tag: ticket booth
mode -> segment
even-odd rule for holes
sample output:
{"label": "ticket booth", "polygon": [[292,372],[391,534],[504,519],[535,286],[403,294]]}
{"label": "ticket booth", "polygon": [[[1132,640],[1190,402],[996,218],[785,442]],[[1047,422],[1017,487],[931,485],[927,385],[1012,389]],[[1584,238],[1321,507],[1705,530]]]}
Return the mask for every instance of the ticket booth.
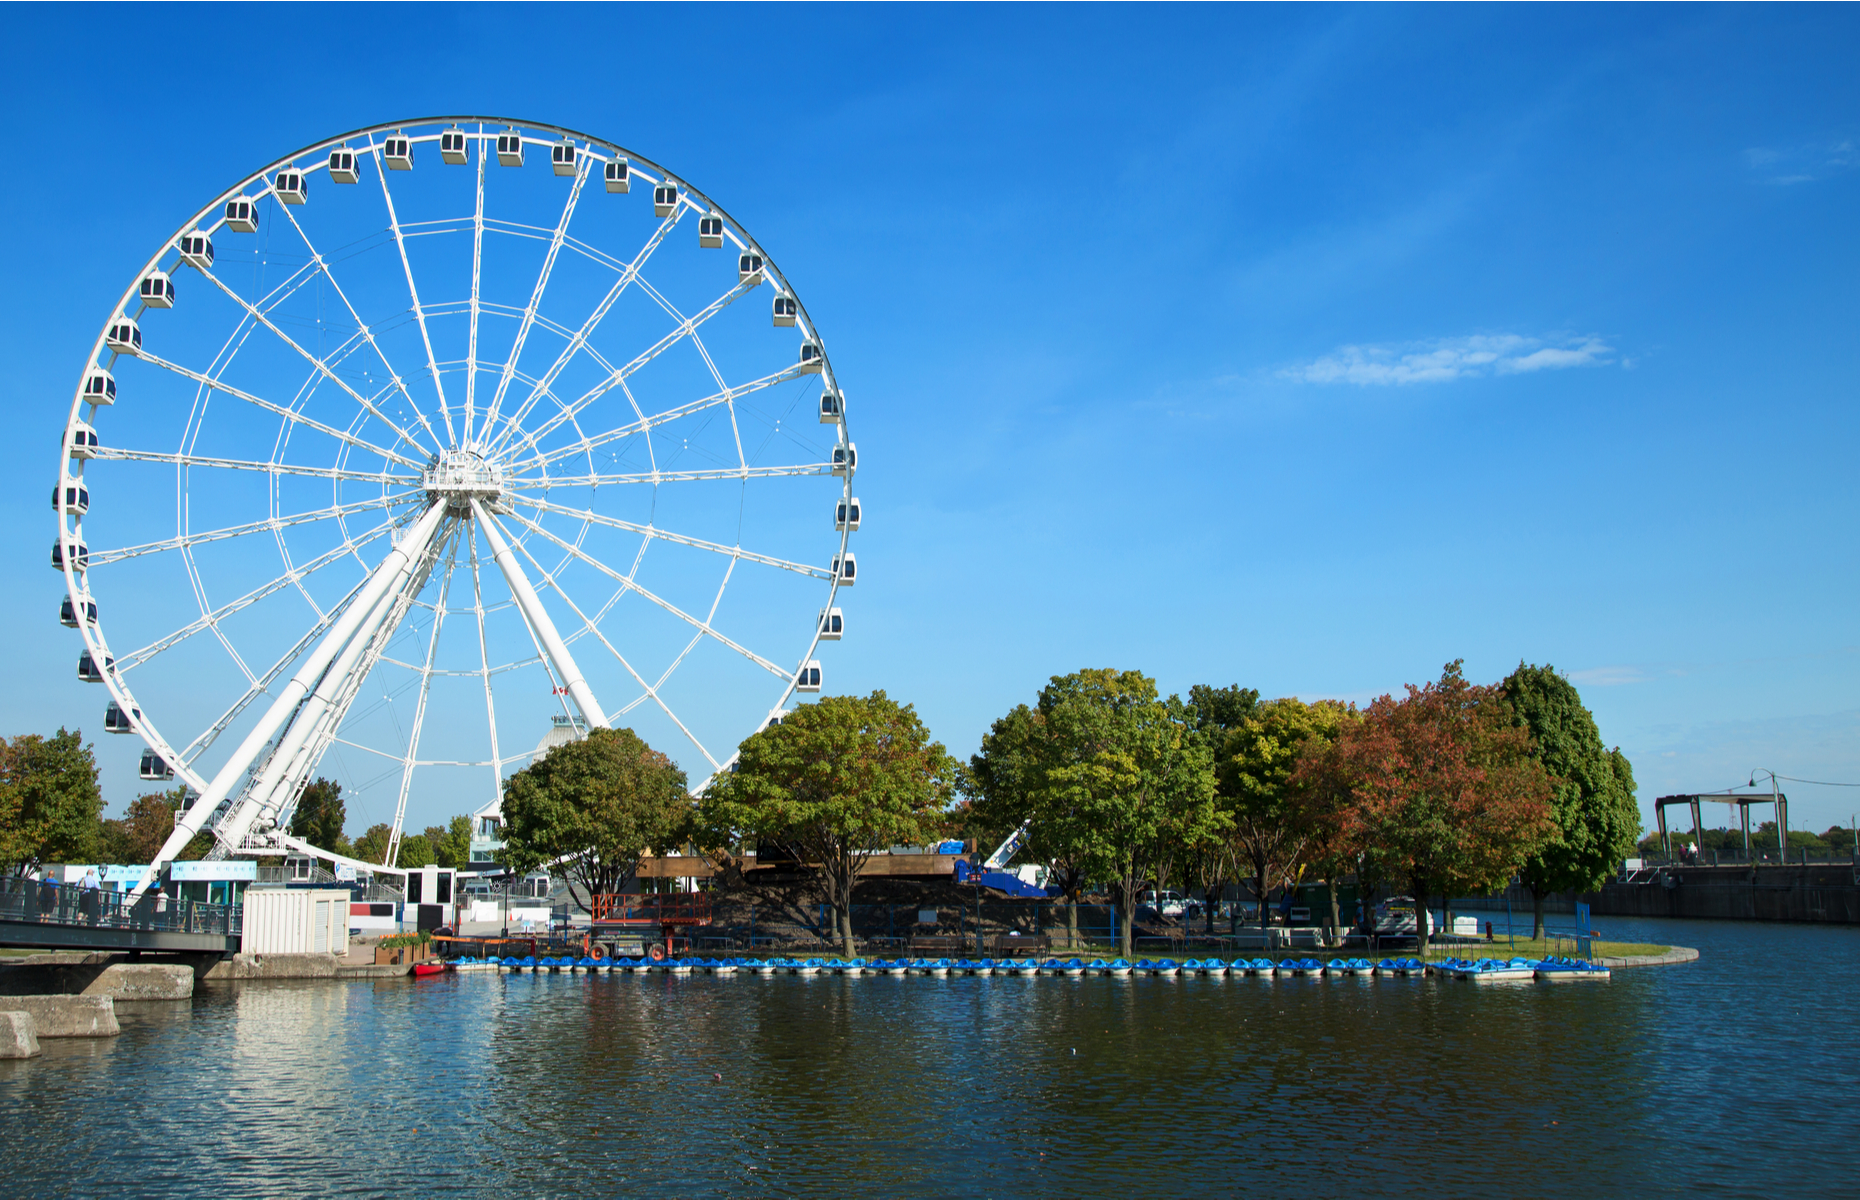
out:
{"label": "ticket booth", "polygon": [[418,931],[455,925],[456,869],[429,865],[407,872],[405,897],[406,909],[403,919],[412,918]]}

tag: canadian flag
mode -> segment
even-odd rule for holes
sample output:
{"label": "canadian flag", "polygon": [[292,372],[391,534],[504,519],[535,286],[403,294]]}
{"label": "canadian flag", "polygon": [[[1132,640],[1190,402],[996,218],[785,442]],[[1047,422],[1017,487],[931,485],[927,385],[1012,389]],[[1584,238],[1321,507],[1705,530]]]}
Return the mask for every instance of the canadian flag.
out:
{"label": "canadian flag", "polygon": [[556,686],[551,689],[552,695],[565,695],[569,694],[569,689],[565,686]]}

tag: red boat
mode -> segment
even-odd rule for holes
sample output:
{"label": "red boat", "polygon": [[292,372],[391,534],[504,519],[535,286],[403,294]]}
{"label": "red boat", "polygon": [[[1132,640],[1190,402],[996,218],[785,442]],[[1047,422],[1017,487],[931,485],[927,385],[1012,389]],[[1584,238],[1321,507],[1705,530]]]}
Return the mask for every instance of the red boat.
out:
{"label": "red boat", "polygon": [[417,977],[431,976],[444,972],[449,969],[448,964],[438,961],[429,961],[412,964],[411,969],[411,974]]}

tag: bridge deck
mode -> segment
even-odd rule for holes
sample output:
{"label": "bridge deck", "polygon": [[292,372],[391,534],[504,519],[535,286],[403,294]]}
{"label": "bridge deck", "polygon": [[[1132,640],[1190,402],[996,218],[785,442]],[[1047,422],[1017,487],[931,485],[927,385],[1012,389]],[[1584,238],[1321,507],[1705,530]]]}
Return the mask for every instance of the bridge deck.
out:
{"label": "bridge deck", "polygon": [[14,878],[0,881],[0,946],[42,949],[118,949],[234,953],[240,949],[243,916],[241,907],[174,899],[149,893],[131,905],[124,894]]}

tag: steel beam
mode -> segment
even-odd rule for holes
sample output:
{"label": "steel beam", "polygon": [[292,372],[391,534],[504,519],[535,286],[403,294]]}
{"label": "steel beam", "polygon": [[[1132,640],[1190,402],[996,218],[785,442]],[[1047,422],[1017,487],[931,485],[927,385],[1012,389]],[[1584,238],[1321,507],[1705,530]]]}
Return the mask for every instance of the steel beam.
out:
{"label": "steel beam", "polygon": [[606,717],[517,560],[513,550],[486,508],[478,500],[472,499],[471,509],[491,545],[494,560],[502,572],[539,645],[554,666],[558,677],[591,729],[609,725]]}
{"label": "steel beam", "polygon": [[198,800],[180,816],[175,829],[151,862],[150,870],[131,892],[139,897],[152,883],[160,863],[172,860],[224,799],[326,671],[333,658],[352,641],[360,624],[378,608],[380,600],[396,587],[426,549],[443,520],[447,506],[440,502],[431,506],[388,553],[339,620],[280,691],[277,698],[208,785]]}

